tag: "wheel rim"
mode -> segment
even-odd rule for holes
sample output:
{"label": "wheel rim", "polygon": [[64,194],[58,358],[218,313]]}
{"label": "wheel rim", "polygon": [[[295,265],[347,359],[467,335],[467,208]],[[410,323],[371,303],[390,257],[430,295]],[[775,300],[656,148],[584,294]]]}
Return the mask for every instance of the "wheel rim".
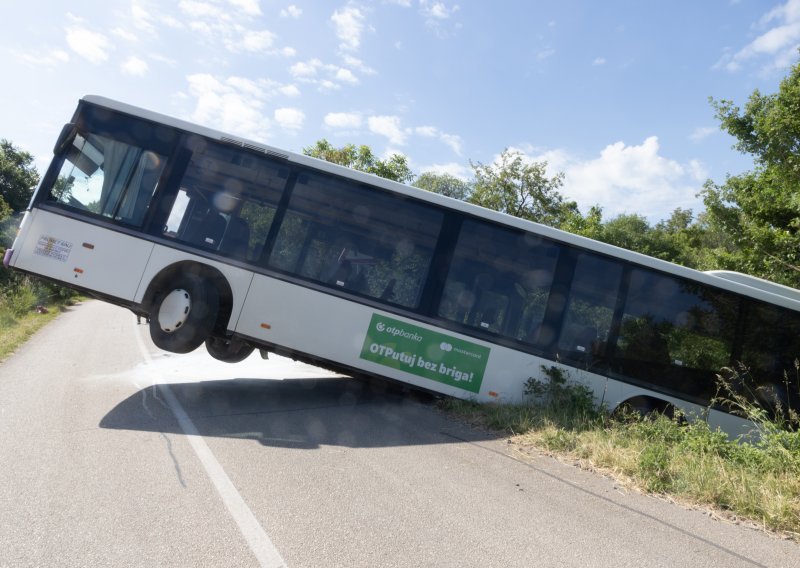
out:
{"label": "wheel rim", "polygon": [[181,327],[187,321],[191,306],[191,298],[188,292],[183,289],[174,289],[163,300],[159,309],[158,316],[158,322],[161,329],[167,333],[172,333]]}

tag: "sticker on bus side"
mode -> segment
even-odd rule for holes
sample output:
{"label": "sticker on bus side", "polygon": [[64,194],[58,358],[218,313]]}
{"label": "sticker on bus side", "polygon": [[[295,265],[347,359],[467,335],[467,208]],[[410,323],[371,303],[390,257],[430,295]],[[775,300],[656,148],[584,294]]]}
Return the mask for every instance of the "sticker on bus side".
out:
{"label": "sticker on bus side", "polygon": [[67,241],[44,235],[41,235],[34,250],[34,254],[55,259],[61,262],[66,262],[70,254],[73,244]]}
{"label": "sticker on bus side", "polygon": [[437,332],[377,314],[373,314],[359,358],[475,393],[479,393],[490,352],[489,348]]}

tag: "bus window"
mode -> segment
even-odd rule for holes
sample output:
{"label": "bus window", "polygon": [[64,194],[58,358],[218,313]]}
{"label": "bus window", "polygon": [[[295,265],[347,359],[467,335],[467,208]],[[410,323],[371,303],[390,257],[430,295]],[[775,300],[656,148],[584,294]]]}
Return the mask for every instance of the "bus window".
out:
{"label": "bus window", "polygon": [[410,308],[417,307],[424,282],[427,277],[435,244],[441,228],[443,214],[428,206],[372,188],[318,174],[302,174],[294,186],[287,210],[269,260],[271,267],[343,290]]}
{"label": "bus window", "polygon": [[248,261],[258,261],[288,177],[288,168],[271,160],[224,146],[203,143],[193,155],[181,182],[181,188],[175,198],[163,234],[188,244],[216,251],[228,257]]}
{"label": "bus window", "polygon": [[165,163],[165,157],[157,153],[103,136],[94,134],[83,135],[78,134],[67,153],[57,179],[50,194],[51,199],[69,207],[99,215],[129,225],[138,226],[142,224]]}
{"label": "bus window", "polygon": [[797,391],[800,379],[797,366],[800,355],[800,336],[797,331],[800,327],[800,315],[792,311],[758,302],[750,302],[746,309],[742,331],[741,352],[738,356],[740,365],[745,371],[745,394],[760,402],[766,402],[768,406],[776,402],[772,398],[780,402],[785,411],[788,405],[795,409],[800,402]]}
{"label": "bus window", "polygon": [[595,365],[605,360],[607,344],[622,277],[623,267],[621,263],[607,259],[588,253],[581,253],[577,259],[557,346],[559,359],[585,365]]}
{"label": "bus window", "polygon": [[702,285],[642,269],[633,269],[615,352],[615,369],[625,376],[655,384],[667,389],[685,393],[706,402],[714,395],[717,373],[730,362],[738,314],[738,301],[731,295]]}
{"label": "bus window", "polygon": [[525,234],[476,221],[464,221],[454,253],[452,264],[446,280],[442,299],[439,306],[439,316],[455,322],[520,340],[533,342],[543,319],[548,296],[559,251],[558,247],[530,234]]}

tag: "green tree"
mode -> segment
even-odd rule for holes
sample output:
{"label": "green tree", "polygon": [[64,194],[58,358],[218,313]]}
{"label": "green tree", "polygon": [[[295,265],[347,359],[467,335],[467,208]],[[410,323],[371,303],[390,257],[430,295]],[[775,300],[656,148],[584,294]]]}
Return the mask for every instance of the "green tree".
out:
{"label": "green tree", "polygon": [[722,185],[708,180],[702,192],[710,223],[728,235],[730,245],[719,249],[717,257],[721,265],[800,288],[800,64],[796,64],[787,77],[783,79],[777,93],[766,95],[754,90],[743,110],[728,100],[711,100],[722,128],[738,140],[734,147],[743,153],[753,155],[755,170],[734,176],[728,176]]}
{"label": "green tree", "polygon": [[456,177],[445,173],[425,172],[419,176],[413,184],[414,186],[431,192],[436,193],[460,200],[465,200],[469,197],[472,190],[471,184]]}
{"label": "green tree", "polygon": [[[39,175],[33,164],[33,155],[19,149],[6,139],[1,139],[0,144],[0,201],[4,201],[14,212],[19,212],[26,208],[33,192],[39,180]],[[0,215],[2,210],[2,205],[0,205]]]}
{"label": "green tree", "polygon": [[414,180],[414,175],[409,167],[407,157],[400,154],[393,154],[384,160],[378,159],[367,145],[361,145],[347,144],[339,148],[334,147],[326,138],[317,141],[315,145],[303,149],[303,154],[331,162],[402,183],[408,183]]}
{"label": "green tree", "polygon": [[471,163],[475,176],[474,189],[468,200],[472,203],[518,217],[552,226],[559,226],[578,211],[576,202],[566,202],[558,190],[563,185],[564,173],[558,173],[549,179],[546,174],[547,162],[527,162],[520,152],[505,149],[495,163],[488,165]]}
{"label": "green tree", "polygon": [[585,216],[581,214],[577,209],[562,222],[559,228],[572,233],[597,240],[602,240],[603,223],[602,218],[602,208],[598,205],[593,205]]}
{"label": "green tree", "polygon": [[12,211],[9,205],[5,201],[1,195],[0,197],[0,223],[1,223],[11,216]]}

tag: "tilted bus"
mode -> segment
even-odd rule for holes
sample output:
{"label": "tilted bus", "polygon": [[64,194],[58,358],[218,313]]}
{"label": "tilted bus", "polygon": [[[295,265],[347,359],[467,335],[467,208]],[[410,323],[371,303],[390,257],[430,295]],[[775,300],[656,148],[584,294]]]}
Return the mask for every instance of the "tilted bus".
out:
{"label": "tilted bus", "polygon": [[[800,291],[736,273],[704,273],[322,161],[278,149],[97,96],[85,96],[56,143],[54,157],[32,199],[12,248],[5,253],[5,266],[52,280],[148,317],[152,341],[161,349],[184,354],[205,344],[210,354],[222,361],[239,362],[256,348],[350,373],[376,375],[447,395],[481,401],[520,402],[529,378],[542,378],[543,367],[556,366],[591,389],[598,403],[614,408],[625,402],[638,409],[673,407],[701,414],[714,398],[720,368],[746,365],[753,391],[785,406],[798,403],[796,358],[800,355]],[[712,404],[708,419],[731,430],[736,419]]]}

